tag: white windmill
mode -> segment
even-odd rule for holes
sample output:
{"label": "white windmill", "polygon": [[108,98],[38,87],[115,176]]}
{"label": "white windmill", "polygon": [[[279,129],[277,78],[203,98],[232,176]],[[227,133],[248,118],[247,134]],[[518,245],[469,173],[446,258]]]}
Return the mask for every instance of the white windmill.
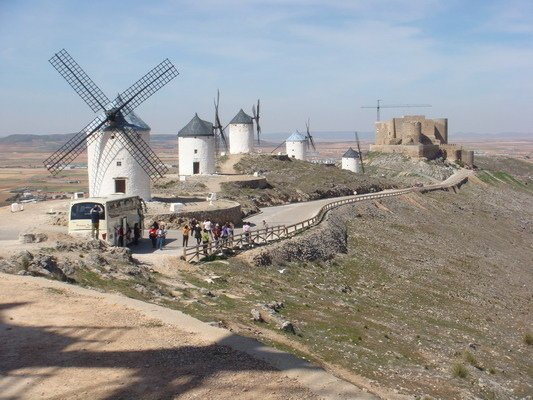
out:
{"label": "white windmill", "polygon": [[124,193],[128,195],[137,195],[147,200],[151,198],[150,181],[158,179],[166,173],[167,168],[148,145],[150,128],[138,117],[133,113],[134,109],[178,75],[178,72],[169,60],[165,60],[127,89],[111,102],[67,52],[63,49],[51,58],[50,62],[94,112],[101,112],[95,119],[44,161],[45,166],[52,174],[56,175],[73,161],[87,148],[88,152],[89,193],[91,197],[98,196],[105,196],[115,193]]}
{"label": "white windmill", "polygon": [[286,153],[290,158],[294,158],[300,160],[306,160],[307,147],[308,145],[306,136],[298,132],[295,132],[287,138],[285,142],[286,146]]}
{"label": "white windmill", "polygon": [[215,174],[216,170],[216,139],[213,124],[207,121],[200,119],[196,113],[190,122],[178,132],[179,162],[179,175],[182,176]]}
{"label": "white windmill", "polygon": [[228,126],[229,132],[229,153],[232,154],[250,153],[253,149],[254,137],[253,118],[245,113],[241,108],[240,110],[230,122]]}
{"label": "white windmill", "polygon": [[341,161],[341,168],[356,173],[361,173],[361,164],[360,157],[359,153],[351,147],[343,154]]}

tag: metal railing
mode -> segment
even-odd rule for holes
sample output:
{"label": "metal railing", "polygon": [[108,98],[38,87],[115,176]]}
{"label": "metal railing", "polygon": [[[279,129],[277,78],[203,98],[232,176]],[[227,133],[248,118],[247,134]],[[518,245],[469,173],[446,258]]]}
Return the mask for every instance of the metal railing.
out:
{"label": "metal railing", "polygon": [[453,179],[446,183],[437,184],[426,186],[392,190],[391,191],[357,195],[351,198],[333,201],[320,208],[316,215],[308,219],[288,226],[282,225],[265,228],[235,235],[230,238],[221,239],[214,241],[184,248],[182,257],[188,262],[197,261],[214,254],[223,254],[251,248],[257,245],[267,244],[272,242],[289,238],[321,223],[328,211],[343,205],[350,204],[362,201],[378,199],[402,195],[412,192],[424,192],[449,188],[458,185],[468,178],[465,176],[458,176],[457,179]]}

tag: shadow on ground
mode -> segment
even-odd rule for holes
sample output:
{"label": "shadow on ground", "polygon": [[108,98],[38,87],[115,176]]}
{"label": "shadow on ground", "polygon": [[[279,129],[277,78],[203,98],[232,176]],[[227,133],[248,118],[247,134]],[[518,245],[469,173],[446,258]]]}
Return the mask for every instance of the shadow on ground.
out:
{"label": "shadow on ground", "polygon": [[[27,305],[32,303],[6,303],[0,305],[0,393],[9,394],[2,399],[14,399],[25,398],[24,394],[33,385],[46,383],[46,379],[54,376],[69,368],[84,368],[89,376],[91,369],[112,369],[128,370],[127,377],[113,378],[111,371],[104,382],[85,385],[70,381],[56,398],[75,397],[85,392],[89,397],[94,390],[101,389],[103,383],[107,389],[104,398],[111,399],[127,399],[136,398],[159,399],[174,398],[201,386],[207,378],[216,378],[226,394],[236,389],[224,387],[225,380],[215,377],[222,372],[257,371],[274,371],[272,367],[242,352],[236,351],[222,343],[218,345],[172,347],[160,349],[132,351],[95,351],[84,346],[95,348],[100,343],[110,343],[132,328],[125,326],[101,327],[81,326],[21,326],[13,324],[5,315],[6,310]],[[316,369],[303,362],[293,362],[290,367]],[[289,395],[294,388],[277,387]],[[228,337],[228,345],[237,338],[236,334]],[[253,389],[258,391],[258,398],[262,398],[261,386]],[[272,385],[265,394],[265,398],[272,389]],[[24,385],[20,384],[20,379],[25,379]],[[260,343],[256,342],[259,350]]]}

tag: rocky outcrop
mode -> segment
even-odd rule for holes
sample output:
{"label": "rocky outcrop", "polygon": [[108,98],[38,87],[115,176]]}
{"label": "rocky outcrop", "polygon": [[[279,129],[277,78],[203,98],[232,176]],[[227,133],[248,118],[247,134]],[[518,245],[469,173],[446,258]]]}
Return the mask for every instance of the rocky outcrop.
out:
{"label": "rocky outcrop", "polygon": [[260,266],[265,266],[275,264],[279,265],[287,262],[300,261],[305,261],[328,260],[340,253],[346,253],[347,249],[347,232],[346,221],[352,218],[356,212],[355,206],[351,205],[346,205],[333,210],[326,215],[324,222],[317,227],[307,231],[292,238],[279,243],[263,247],[257,250],[251,255],[253,264]]}
{"label": "rocky outcrop", "polygon": [[90,241],[74,240],[72,241],[57,241],[55,248],[51,248],[34,253],[24,250],[6,259],[0,260],[0,272],[23,275],[40,276],[73,283],[77,281],[78,276],[87,272],[93,273],[101,279],[130,279],[134,277],[148,279],[150,272],[148,268],[137,264],[133,258],[130,249],[110,246],[104,242],[95,240]]}

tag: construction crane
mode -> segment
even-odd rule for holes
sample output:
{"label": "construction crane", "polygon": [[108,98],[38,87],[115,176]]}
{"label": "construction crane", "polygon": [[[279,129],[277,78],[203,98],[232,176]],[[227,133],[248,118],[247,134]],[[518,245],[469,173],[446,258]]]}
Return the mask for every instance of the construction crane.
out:
{"label": "construction crane", "polygon": [[381,101],[379,98],[377,101],[377,106],[363,106],[360,108],[375,108],[377,111],[377,121],[380,121],[380,109],[383,108],[395,108],[414,107],[431,107],[431,105],[427,104],[405,104],[387,105],[383,105],[380,103]]}

